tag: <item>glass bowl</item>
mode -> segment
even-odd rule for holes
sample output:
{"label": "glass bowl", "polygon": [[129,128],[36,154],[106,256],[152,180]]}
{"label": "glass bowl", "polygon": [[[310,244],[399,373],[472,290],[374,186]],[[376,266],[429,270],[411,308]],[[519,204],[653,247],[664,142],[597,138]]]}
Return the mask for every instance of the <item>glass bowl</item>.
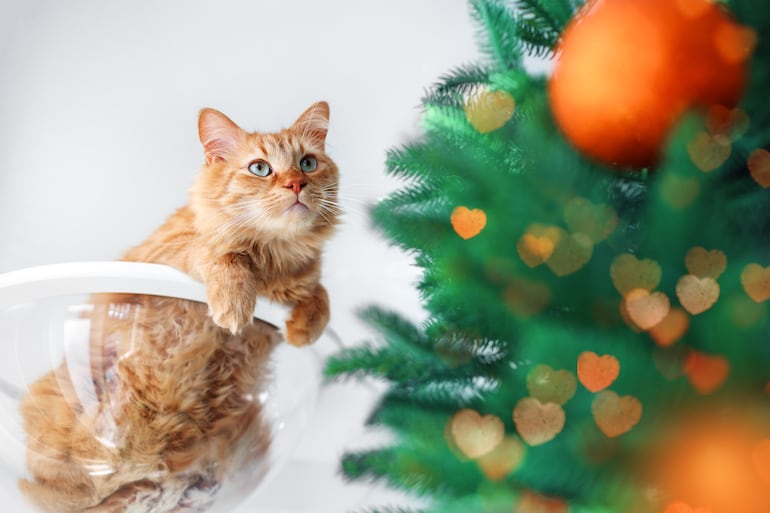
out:
{"label": "glass bowl", "polygon": [[254,324],[235,337],[208,320],[204,288],[177,270],[151,264],[108,262],[46,266],[0,275],[0,336],[4,357],[0,361],[0,486],[6,509],[20,513],[41,511],[76,512],[188,513],[229,511],[266,483],[289,458],[316,404],[321,378],[321,360],[312,348],[294,348],[282,342],[279,332],[286,311],[268,303],[258,305]]}

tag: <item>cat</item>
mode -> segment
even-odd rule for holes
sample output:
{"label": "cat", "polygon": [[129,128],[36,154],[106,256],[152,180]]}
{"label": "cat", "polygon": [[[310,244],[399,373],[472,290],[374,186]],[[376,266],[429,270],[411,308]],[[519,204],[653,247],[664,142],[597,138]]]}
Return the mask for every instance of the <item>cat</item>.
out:
{"label": "cat", "polygon": [[257,472],[269,445],[270,432],[256,397],[269,378],[269,356],[282,338],[275,327],[252,318],[258,296],[292,307],[285,325],[285,340],[299,347],[316,341],[329,321],[329,298],[320,280],[322,246],[338,225],[338,169],[324,150],[329,118],[329,104],[321,101],[310,106],[289,128],[276,133],[248,133],[216,109],[202,109],[197,126],[206,161],[195,177],[187,205],[180,208],[143,242],[127,251],[122,260],[168,264],[206,284],[206,304],[163,297],[122,294],[93,295],[87,358],[65,357],[61,365],[31,384],[20,405],[27,438],[27,464],[31,477],[18,483],[24,494],[46,511],[60,513],[169,513],[198,512],[208,508],[230,473]]}

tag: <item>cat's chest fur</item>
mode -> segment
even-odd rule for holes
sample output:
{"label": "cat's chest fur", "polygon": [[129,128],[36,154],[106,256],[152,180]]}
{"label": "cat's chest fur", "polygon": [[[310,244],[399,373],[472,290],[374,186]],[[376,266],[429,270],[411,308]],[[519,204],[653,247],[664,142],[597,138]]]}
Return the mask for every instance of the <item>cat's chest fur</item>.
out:
{"label": "cat's chest fur", "polygon": [[260,295],[282,303],[295,303],[318,283],[320,276],[320,249],[296,241],[286,240],[274,240],[253,245],[243,253],[251,260]]}
{"label": "cat's chest fur", "polygon": [[176,267],[200,281],[205,281],[206,268],[218,258],[228,254],[248,262],[256,282],[258,295],[282,303],[295,303],[318,283],[320,276],[320,244],[313,244],[315,240],[287,237],[256,238],[249,240],[231,240],[226,244],[211,238],[195,230],[194,214],[189,208],[183,207],[176,212],[143,243],[133,248],[124,255],[125,260],[142,261],[164,264]]}

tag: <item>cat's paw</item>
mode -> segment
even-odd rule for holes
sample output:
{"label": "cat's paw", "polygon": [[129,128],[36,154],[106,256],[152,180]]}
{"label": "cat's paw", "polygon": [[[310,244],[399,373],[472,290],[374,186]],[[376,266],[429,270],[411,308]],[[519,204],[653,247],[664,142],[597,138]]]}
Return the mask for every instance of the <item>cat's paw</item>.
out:
{"label": "cat's paw", "polygon": [[216,287],[209,287],[207,294],[207,300],[209,308],[209,314],[216,325],[228,330],[234,335],[240,333],[242,329],[251,324],[253,320],[253,314],[256,304],[256,296],[241,294],[226,294],[218,291]]}
{"label": "cat's paw", "polygon": [[284,335],[287,342],[291,345],[298,347],[305,346],[313,343],[316,339],[311,337],[307,326],[303,326],[296,322],[292,322],[291,320],[287,320]]}
{"label": "cat's paw", "polygon": [[320,337],[327,325],[330,318],[328,296],[325,290],[322,286],[318,285],[313,295],[305,300],[295,305],[286,324],[285,336],[288,343],[295,346],[304,346],[313,343]]}
{"label": "cat's paw", "polygon": [[243,314],[243,312],[228,311],[220,312],[212,311],[211,313],[212,321],[220,327],[228,330],[234,335],[238,334],[252,322],[251,313],[247,316]]}

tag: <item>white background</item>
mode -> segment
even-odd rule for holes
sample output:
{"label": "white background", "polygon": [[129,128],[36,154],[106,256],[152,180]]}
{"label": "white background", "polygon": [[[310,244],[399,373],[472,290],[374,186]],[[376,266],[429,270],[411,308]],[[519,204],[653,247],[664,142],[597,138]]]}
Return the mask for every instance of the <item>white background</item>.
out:
{"label": "white background", "polygon": [[[341,199],[348,213],[338,234],[326,247],[323,278],[332,298],[332,325],[346,345],[358,343],[374,335],[354,317],[356,309],[372,303],[392,308],[418,321],[423,315],[413,286],[419,275],[408,257],[391,248],[370,229],[365,207],[399,185],[383,175],[385,150],[419,135],[419,101],[426,88],[452,68],[477,58],[473,24],[464,0],[66,0],[0,0],[0,272],[46,263],[114,259],[129,247],[140,242],[187,198],[187,190],[202,158],[195,125],[200,107],[219,108],[247,130],[272,131],[289,125],[312,102],[323,99],[332,105],[328,149],[341,171]],[[358,436],[373,394],[368,388],[350,383],[326,387],[303,442],[285,471],[240,511],[291,512],[343,512],[383,500],[382,493],[343,483],[336,475],[338,457]]]}

